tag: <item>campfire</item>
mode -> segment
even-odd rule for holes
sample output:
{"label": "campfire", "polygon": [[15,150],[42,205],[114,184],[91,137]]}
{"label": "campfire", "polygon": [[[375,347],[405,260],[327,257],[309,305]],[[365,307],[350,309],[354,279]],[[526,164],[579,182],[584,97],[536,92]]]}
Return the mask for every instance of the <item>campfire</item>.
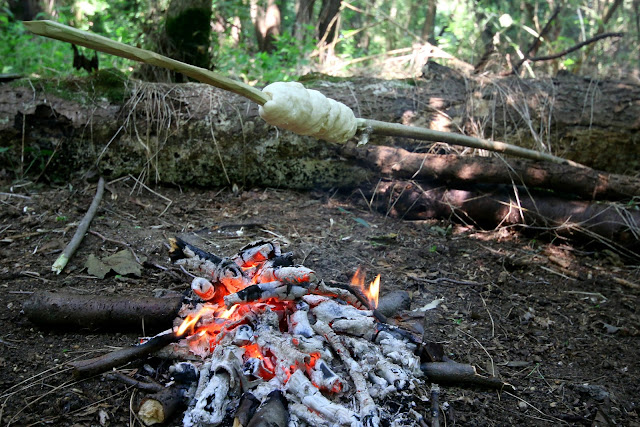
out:
{"label": "campfire", "polygon": [[[135,308],[146,318],[166,319],[166,313],[176,313],[173,327],[135,346],[123,348],[94,358],[70,362],[76,378],[105,372],[108,378],[124,382],[148,393],[137,409],[138,418],[146,425],[163,423],[184,407],[183,426],[233,425],[237,427],[277,426],[395,426],[424,424],[425,402],[429,402],[431,425],[438,425],[438,385],[472,386],[499,390],[512,387],[496,378],[480,376],[471,365],[460,364],[447,359],[441,345],[426,341],[386,318],[409,306],[408,294],[390,292],[380,297],[380,275],[367,286],[364,273],[358,269],[350,284],[322,281],[312,269],[294,263],[292,253],[282,253],[279,243],[260,241],[244,247],[235,256],[222,258],[204,251],[180,239],[171,239],[171,257],[173,262],[194,276],[188,295],[167,298],[148,298],[132,301],[100,299],[95,310],[112,324]],[[25,304],[25,312],[33,322],[65,324],[71,321],[85,322],[84,316],[75,316],[79,308],[92,305],[84,298],[70,294],[40,293]],[[148,364],[128,374],[114,369],[149,355],[166,360],[154,368]]]}
{"label": "campfire", "polygon": [[[362,271],[357,271],[350,287],[329,285],[317,277],[313,270],[294,264],[291,253],[282,253],[278,243],[258,242],[247,246],[232,258],[219,258],[176,238],[172,242],[172,257],[176,263],[198,274],[190,287],[197,297],[180,311],[177,332],[181,339],[169,347],[171,352],[191,361],[181,361],[172,368],[174,372],[190,372],[191,383],[183,386],[188,405],[183,421],[184,426],[218,425],[231,418],[251,420],[254,424],[263,417],[276,417],[293,425],[336,425],[363,426],[416,424],[408,407],[398,412],[398,402],[410,401],[415,389],[423,385],[417,342],[405,332],[381,322],[373,313],[378,299],[380,276],[367,288]],[[384,405],[386,399],[393,401],[393,405]]]}

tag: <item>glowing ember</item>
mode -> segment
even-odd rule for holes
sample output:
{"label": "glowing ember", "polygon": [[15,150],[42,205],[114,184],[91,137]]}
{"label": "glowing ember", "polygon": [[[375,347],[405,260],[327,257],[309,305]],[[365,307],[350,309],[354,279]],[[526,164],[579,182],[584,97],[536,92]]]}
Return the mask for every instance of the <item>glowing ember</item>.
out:
{"label": "glowing ember", "polygon": [[[305,423],[299,425],[334,425],[377,426],[383,412],[373,399],[385,399],[388,395],[419,383],[420,358],[414,354],[415,344],[389,326],[379,325],[370,310],[377,307],[380,288],[380,274],[367,286],[364,270],[358,268],[351,282],[352,287],[334,287],[317,278],[314,271],[300,265],[293,265],[292,256],[283,254],[276,243],[260,242],[246,246],[233,258],[219,258],[181,241],[175,241],[176,247],[184,253],[183,264],[207,276],[193,280],[192,291],[200,298],[184,309],[181,316],[188,314],[176,333],[186,337],[176,344],[176,350],[184,349],[206,361],[199,369],[198,383],[184,419],[184,426],[220,425],[228,412],[228,405],[237,405],[241,385],[249,385],[254,396],[264,401],[272,389],[285,390],[291,418]],[[237,375],[246,376],[239,382]],[[387,420],[393,416],[385,412]]]}

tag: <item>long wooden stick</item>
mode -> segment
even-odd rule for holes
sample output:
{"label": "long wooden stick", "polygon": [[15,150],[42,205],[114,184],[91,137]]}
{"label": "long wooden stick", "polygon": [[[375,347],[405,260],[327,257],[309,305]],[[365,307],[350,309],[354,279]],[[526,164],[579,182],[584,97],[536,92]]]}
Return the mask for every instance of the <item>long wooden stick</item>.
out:
{"label": "long wooden stick", "polygon": [[261,91],[244,83],[230,79],[219,74],[199,67],[184,63],[150,51],[121,43],[96,34],[76,29],[53,21],[44,20],[42,21],[23,21],[24,26],[32,33],[82,46],[106,53],[144,63],[165,68],[174,71],[179,72],[198,81],[212,85],[216,87],[236,93],[262,105],[271,98]]}
{"label": "long wooden stick", "polygon": [[493,151],[533,160],[540,160],[582,168],[586,168],[585,165],[550,154],[529,149],[501,142],[477,138],[464,135],[445,132],[393,123],[389,123],[375,120],[365,119],[357,119],[359,129],[375,134],[381,135],[405,137],[437,142],[443,142],[451,144]]}
{"label": "long wooden stick", "polygon": [[[178,61],[153,52],[114,41],[102,36],[73,28],[51,21],[27,21],[23,23],[27,29],[35,34],[79,45],[110,54],[169,69],[186,75],[194,79],[243,96],[259,105],[263,105],[272,98],[268,95],[253,87],[238,81],[233,80],[208,70]],[[581,164],[546,153],[536,151],[501,142],[493,141],[423,128],[366,119],[358,119],[358,130],[366,133],[393,136],[406,137],[437,142],[444,142],[457,145],[494,151],[534,160],[542,160],[579,167],[586,167]]]}

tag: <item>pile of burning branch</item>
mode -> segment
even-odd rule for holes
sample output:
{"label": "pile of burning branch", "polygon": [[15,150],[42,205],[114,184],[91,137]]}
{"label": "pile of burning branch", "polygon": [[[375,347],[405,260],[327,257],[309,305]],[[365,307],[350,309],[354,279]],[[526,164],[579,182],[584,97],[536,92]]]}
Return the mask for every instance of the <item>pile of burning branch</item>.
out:
{"label": "pile of burning branch", "polygon": [[282,253],[278,243],[259,242],[248,245],[232,258],[220,258],[179,239],[172,239],[171,257],[174,262],[197,274],[191,285],[192,292],[179,310],[172,328],[138,345],[92,359],[72,363],[76,375],[83,376],[103,372],[152,353],[172,361],[169,368],[161,372],[162,384],[140,375],[130,376],[114,371],[107,373],[110,377],[132,384],[151,393],[140,404],[138,416],[147,426],[165,422],[178,408],[187,407],[182,421],[184,426],[219,425],[234,420],[234,426],[335,426],[417,425],[425,422],[417,409],[419,402],[432,400],[432,425],[437,424],[437,394],[428,390],[427,383],[470,385],[498,389],[508,386],[498,379],[479,376],[472,367],[447,360],[439,346],[423,342],[411,333],[393,325],[376,308],[378,304],[379,277],[365,290],[361,274],[354,278],[362,287],[321,281],[311,269],[293,263],[293,253]]}

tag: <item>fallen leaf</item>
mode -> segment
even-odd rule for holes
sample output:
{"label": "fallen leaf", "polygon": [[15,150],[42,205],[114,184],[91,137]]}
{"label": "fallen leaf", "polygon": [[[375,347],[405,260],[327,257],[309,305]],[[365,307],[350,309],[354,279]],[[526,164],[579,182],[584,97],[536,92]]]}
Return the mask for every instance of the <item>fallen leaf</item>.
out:
{"label": "fallen leaf", "polygon": [[[102,279],[112,270],[116,273],[124,276],[131,274],[139,277],[141,275],[142,267],[134,257],[130,251],[125,249],[120,251],[101,260],[91,254],[85,264],[88,273]],[[141,257],[141,262],[144,262],[145,257]]]}

